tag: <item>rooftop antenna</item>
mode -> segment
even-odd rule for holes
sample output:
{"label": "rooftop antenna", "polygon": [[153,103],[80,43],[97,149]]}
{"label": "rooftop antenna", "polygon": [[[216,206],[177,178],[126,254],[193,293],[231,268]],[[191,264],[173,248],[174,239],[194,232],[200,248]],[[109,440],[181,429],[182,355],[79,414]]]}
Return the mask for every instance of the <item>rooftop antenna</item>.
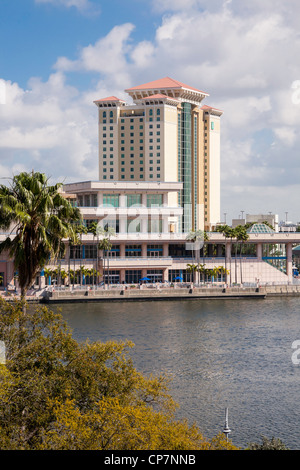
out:
{"label": "rooftop antenna", "polygon": [[225,433],[226,439],[227,440],[228,440],[228,436],[231,431],[229,428],[228,423],[228,408],[225,408],[225,425],[223,431],[224,435]]}

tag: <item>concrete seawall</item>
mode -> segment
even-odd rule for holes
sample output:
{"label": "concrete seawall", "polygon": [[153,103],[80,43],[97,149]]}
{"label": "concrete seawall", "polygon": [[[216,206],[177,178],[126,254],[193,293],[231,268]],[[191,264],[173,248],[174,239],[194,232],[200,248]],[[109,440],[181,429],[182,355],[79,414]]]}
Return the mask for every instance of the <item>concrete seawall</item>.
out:
{"label": "concrete seawall", "polygon": [[124,301],[148,301],[171,300],[215,299],[252,298],[256,298],[260,299],[265,298],[266,293],[262,292],[255,288],[229,288],[225,289],[221,288],[186,288],[140,289],[118,289],[116,288],[108,290],[66,291],[55,291],[50,293],[42,300],[46,303],[77,302]]}
{"label": "concrete seawall", "polygon": [[116,301],[148,301],[171,300],[216,299],[237,299],[250,298],[263,299],[268,297],[285,296],[300,296],[300,286],[285,285],[279,286],[265,286],[257,288],[251,287],[233,287],[225,289],[221,287],[211,287],[193,288],[187,287],[154,289],[147,288],[143,289],[133,288],[115,288],[107,290],[100,289],[98,290],[87,290],[61,291],[47,292],[45,297],[41,301],[45,303],[84,302],[99,302],[103,301],[107,302]]}

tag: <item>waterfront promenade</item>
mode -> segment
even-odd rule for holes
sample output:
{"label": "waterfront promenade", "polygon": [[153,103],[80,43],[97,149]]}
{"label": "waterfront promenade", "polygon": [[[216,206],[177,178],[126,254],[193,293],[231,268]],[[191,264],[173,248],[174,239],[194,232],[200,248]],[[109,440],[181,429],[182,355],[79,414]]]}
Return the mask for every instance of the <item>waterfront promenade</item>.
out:
{"label": "waterfront promenade", "polygon": [[[235,286],[231,287],[217,286],[211,286],[195,287],[188,283],[174,287],[167,287],[155,286],[138,288],[138,286],[114,286],[109,288],[93,288],[89,287],[58,289],[46,289],[42,291],[35,290],[29,291],[26,300],[30,302],[43,303],[85,302],[138,301],[181,300],[206,299],[234,299],[253,298],[262,299],[267,297],[300,296],[300,285],[268,285],[257,287],[247,287]],[[2,292],[1,297],[7,300],[19,299],[18,293],[8,293]]]}
{"label": "waterfront promenade", "polygon": [[133,288],[120,286],[108,289],[83,289],[46,291],[41,301],[48,303],[59,302],[120,301],[144,301],[175,300],[210,299],[232,299],[255,298],[260,299],[272,296],[300,296],[300,286],[292,285],[260,286],[262,287],[225,287],[221,286],[195,287],[187,284],[182,286],[173,288],[167,287],[156,288],[156,287]]}

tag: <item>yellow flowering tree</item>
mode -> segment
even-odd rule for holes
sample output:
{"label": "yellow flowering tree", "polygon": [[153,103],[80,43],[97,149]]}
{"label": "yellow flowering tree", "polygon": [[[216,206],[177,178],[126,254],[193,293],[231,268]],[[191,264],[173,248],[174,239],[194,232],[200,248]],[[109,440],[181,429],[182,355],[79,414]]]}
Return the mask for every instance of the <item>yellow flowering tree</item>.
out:
{"label": "yellow flowering tree", "polygon": [[204,438],[197,426],[188,424],[186,420],[175,420],[176,405],[169,393],[167,377],[146,377],[135,369],[128,353],[133,344],[112,342],[78,343],[60,315],[42,306],[32,309],[27,308],[23,322],[21,349],[19,345],[20,333],[18,322],[22,303],[13,304],[0,300],[0,339],[5,345],[5,362],[0,367],[0,449],[5,450],[170,450],[227,449],[234,448],[230,442],[217,437],[210,441]]}

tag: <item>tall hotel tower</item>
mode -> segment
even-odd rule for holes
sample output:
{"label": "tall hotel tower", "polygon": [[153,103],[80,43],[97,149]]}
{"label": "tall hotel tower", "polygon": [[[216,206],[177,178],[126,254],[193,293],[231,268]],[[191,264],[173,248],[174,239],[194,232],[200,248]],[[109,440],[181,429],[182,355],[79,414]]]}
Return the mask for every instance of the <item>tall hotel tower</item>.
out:
{"label": "tall hotel tower", "polygon": [[181,223],[181,232],[199,229],[208,230],[220,220],[220,118],[223,111],[201,104],[209,94],[173,79],[168,77],[124,90],[132,99],[132,105],[114,96],[94,101],[99,110],[99,180],[162,182],[182,182],[182,190],[177,193],[170,193],[168,203],[169,207],[178,204],[184,208]]}

